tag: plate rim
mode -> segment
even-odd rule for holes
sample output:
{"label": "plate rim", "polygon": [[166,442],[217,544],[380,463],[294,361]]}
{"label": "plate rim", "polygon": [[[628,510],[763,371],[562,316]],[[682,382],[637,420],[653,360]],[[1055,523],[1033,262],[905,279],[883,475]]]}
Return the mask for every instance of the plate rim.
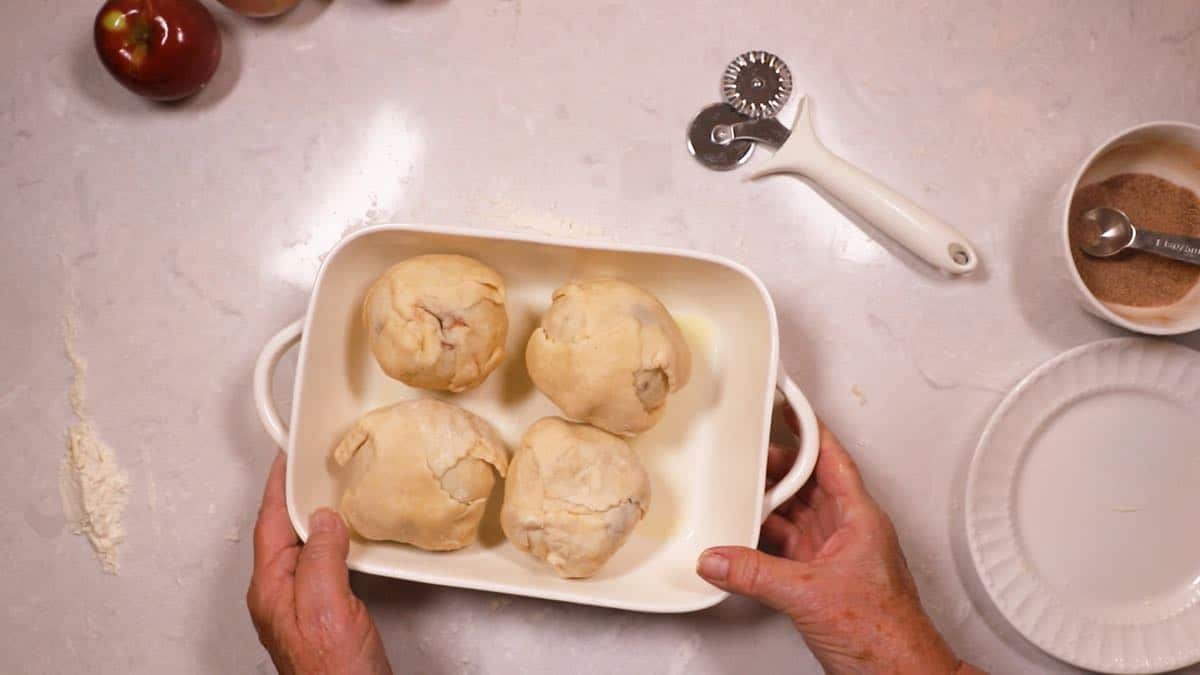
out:
{"label": "plate rim", "polygon": [[1005,608],[997,596],[999,591],[985,573],[980,543],[975,532],[973,506],[977,503],[982,459],[1000,425],[1017,402],[1040,381],[1067,362],[1076,360],[1091,352],[1098,351],[1150,346],[1171,351],[1184,350],[1194,358],[1200,358],[1200,353],[1186,346],[1165,340],[1147,337],[1125,336],[1084,343],[1057,354],[1036,366],[1016,383],[1003,397],[991,414],[977,443],[967,470],[963,509],[967,543],[976,575],[993,606],[1002,615],[1009,626],[1031,644],[1049,655],[1066,663],[1082,668],[1104,672],[1137,675],[1170,671],[1200,663],[1200,641],[1191,651],[1167,653],[1158,665],[1146,664],[1116,666],[1112,663],[1101,663],[1082,657],[1079,653],[1060,649],[1058,644],[1044,644],[1020,626],[1013,612]]}

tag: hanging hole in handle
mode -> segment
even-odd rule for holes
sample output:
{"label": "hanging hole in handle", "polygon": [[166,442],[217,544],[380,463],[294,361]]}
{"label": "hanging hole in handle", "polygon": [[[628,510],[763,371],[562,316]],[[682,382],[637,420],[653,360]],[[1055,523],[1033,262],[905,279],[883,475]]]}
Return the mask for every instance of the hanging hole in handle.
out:
{"label": "hanging hole in handle", "polygon": [[800,435],[797,415],[783,395],[781,390],[777,387],[774,401],[769,437],[770,444],[796,451],[799,447]]}
{"label": "hanging hole in handle", "polygon": [[948,248],[949,253],[952,260],[957,266],[965,267],[971,264],[971,254],[966,248],[961,245],[956,243],[951,243]]}
{"label": "hanging hole in handle", "polygon": [[[791,468],[775,485],[767,490],[764,496],[761,518],[765,520],[775,508],[793,496],[810,477],[815,467],[819,451],[819,424],[810,404],[799,388],[780,365],[777,377],[777,390],[786,401],[784,419],[789,431],[797,435],[799,448]],[[794,416],[789,419],[786,411],[789,407]]]}
{"label": "hanging hole in handle", "polygon": [[276,368],[280,360],[291,347],[299,342],[302,334],[303,318],[286,326],[269,339],[260,352],[255,364],[252,380],[254,403],[264,429],[281,450],[287,451],[288,443],[288,429],[275,404],[272,385]]}

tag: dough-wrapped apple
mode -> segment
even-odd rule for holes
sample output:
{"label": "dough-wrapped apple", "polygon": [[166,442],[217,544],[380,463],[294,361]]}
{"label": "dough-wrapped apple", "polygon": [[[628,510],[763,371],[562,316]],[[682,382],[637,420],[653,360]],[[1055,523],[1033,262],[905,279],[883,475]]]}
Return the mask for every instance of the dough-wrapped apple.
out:
{"label": "dough-wrapped apple", "polygon": [[652,427],[662,416],[669,395],[687,384],[691,371],[691,353],[679,327],[662,303],[647,291],[624,281],[604,279],[570,283],[554,292],[552,304],[526,346],[526,364],[532,382],[570,418],[583,421],[613,433],[631,437]]}
{"label": "dough-wrapped apple", "polygon": [[503,477],[508,467],[507,454],[493,429],[483,419],[454,405],[431,399],[399,403],[369,412],[358,420],[333,452],[334,461],[347,472],[340,510],[352,529],[367,539],[396,541],[435,551],[455,550],[473,543],[497,474]]}
{"label": "dough-wrapped apple", "polygon": [[505,307],[505,287],[503,279],[495,270],[472,258],[456,255],[422,255],[405,260],[389,268],[367,291],[363,305],[363,317],[371,350],[385,373],[414,387],[455,392],[465,391],[481,384],[503,359],[508,323]]}
{"label": "dough-wrapped apple", "polygon": [[501,514],[501,525],[506,536],[515,546],[550,564],[557,574],[566,578],[582,578],[595,574],[626,541],[649,507],[651,492],[649,478],[637,456],[624,439],[589,425],[569,422],[556,417],[546,417],[531,425],[511,462]]}

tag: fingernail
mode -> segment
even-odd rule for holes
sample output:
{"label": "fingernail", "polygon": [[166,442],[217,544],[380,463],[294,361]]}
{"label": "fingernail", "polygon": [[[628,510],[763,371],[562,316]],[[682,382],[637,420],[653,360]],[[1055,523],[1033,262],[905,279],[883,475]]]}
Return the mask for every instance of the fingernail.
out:
{"label": "fingernail", "polygon": [[338,527],[338,523],[340,516],[330,509],[324,508],[320,508],[312,513],[310,517],[310,531],[313,533],[323,533],[335,531]]}
{"label": "fingernail", "polygon": [[697,568],[698,572],[701,576],[714,581],[724,581],[728,575],[730,563],[727,558],[719,554],[711,552],[706,552],[700,557]]}

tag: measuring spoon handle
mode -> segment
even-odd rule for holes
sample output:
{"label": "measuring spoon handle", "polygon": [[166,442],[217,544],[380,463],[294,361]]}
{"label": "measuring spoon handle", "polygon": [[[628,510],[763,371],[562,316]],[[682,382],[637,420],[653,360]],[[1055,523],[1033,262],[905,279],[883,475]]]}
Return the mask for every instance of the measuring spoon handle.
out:
{"label": "measuring spoon handle", "polygon": [[1154,232],[1137,229],[1135,238],[1131,245],[1135,248],[1153,253],[1165,257],[1193,264],[1200,265],[1200,238]]}

